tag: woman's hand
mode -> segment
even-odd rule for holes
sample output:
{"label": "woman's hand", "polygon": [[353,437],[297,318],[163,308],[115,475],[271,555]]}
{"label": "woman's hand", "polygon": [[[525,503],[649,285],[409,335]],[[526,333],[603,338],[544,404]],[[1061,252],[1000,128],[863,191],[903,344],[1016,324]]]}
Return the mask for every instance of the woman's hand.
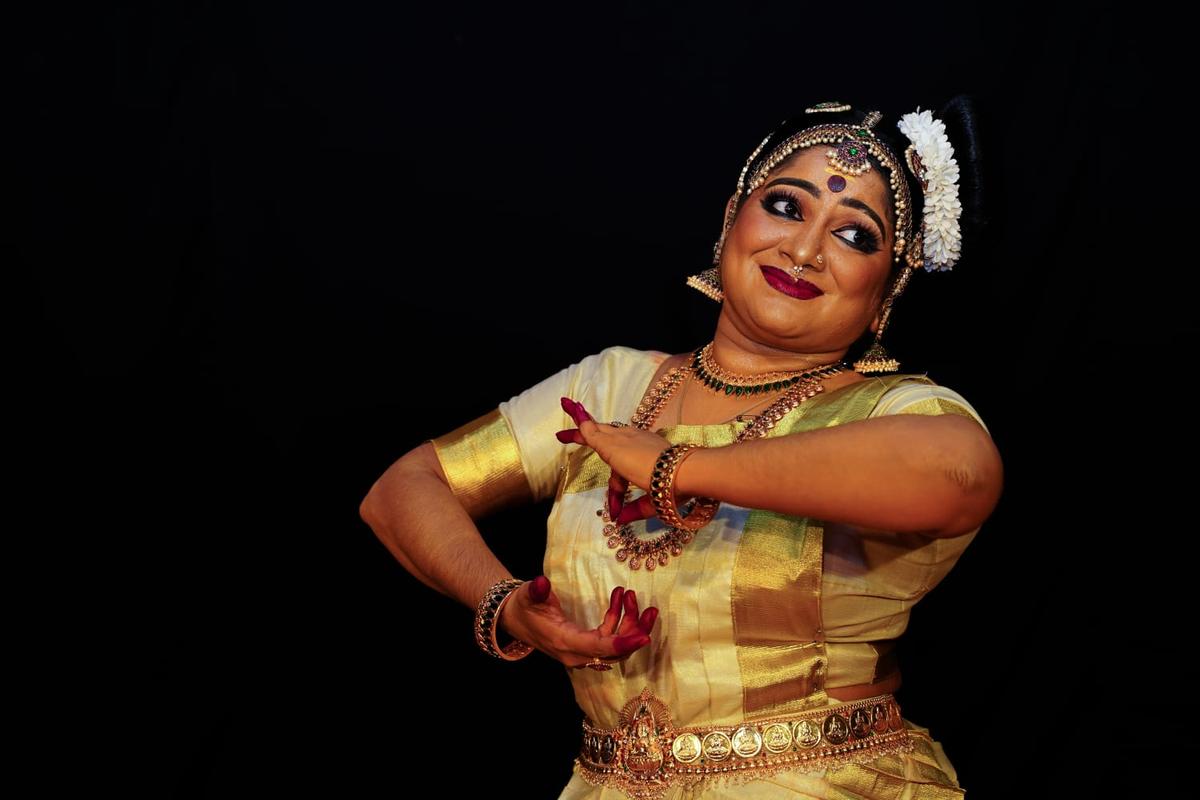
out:
{"label": "woman's hand", "polygon": [[600,625],[592,629],[586,629],[567,618],[546,576],[540,576],[518,588],[502,609],[497,624],[510,635],[530,645],[571,668],[581,668],[597,657],[609,663],[619,662],[648,642],[659,611],[654,607],[649,607],[639,615],[635,592],[618,586],[611,593],[609,606]]}
{"label": "woman's hand", "polygon": [[[561,442],[585,445],[592,448],[612,468],[607,498],[609,514],[619,525],[655,516],[656,512],[649,494],[644,494],[627,505],[622,505],[630,482],[648,492],[654,466],[658,458],[671,443],[660,435],[632,426],[615,427],[597,423],[581,404],[562,396],[562,407],[580,427],[557,432],[556,436]],[[689,498],[677,496],[677,504],[682,505]]]}

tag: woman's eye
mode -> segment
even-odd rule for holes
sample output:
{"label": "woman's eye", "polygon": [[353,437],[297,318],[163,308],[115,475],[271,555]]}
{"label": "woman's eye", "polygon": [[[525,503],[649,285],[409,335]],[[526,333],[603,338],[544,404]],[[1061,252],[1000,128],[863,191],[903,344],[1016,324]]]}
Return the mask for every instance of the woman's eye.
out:
{"label": "woman's eye", "polygon": [[798,215],[799,210],[797,204],[793,201],[789,199],[780,199],[772,202],[771,207],[778,213],[784,216],[789,216]]}
{"label": "woman's eye", "polygon": [[776,190],[767,193],[762,200],[762,204],[767,211],[776,215],[791,219],[803,219],[800,215],[800,204],[797,199],[787,192]]}
{"label": "woman's eye", "polygon": [[865,228],[857,225],[848,229],[844,229],[841,233],[854,234],[851,238],[845,239],[848,243],[857,248],[866,252],[873,252],[877,249],[877,238],[872,232]]}

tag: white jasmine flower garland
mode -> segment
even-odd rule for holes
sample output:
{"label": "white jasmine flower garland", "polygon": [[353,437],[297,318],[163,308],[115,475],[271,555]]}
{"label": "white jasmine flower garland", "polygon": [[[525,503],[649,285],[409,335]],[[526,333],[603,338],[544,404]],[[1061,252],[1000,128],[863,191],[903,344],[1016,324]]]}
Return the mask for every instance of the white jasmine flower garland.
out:
{"label": "white jasmine flower garland", "polygon": [[962,210],[958,191],[959,168],[951,145],[945,133],[945,123],[934,118],[929,110],[921,111],[918,105],[917,111],[903,115],[897,126],[910,141],[919,159],[923,174],[916,175],[924,182],[923,223],[923,265],[927,271],[948,270],[959,260],[961,248],[961,233],[959,223]]}

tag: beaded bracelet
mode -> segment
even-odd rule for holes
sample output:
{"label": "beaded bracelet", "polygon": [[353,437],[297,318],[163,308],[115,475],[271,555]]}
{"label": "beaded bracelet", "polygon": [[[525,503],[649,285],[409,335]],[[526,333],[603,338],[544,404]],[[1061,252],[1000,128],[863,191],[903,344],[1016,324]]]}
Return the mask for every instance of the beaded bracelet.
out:
{"label": "beaded bracelet", "polygon": [[477,643],[484,652],[503,660],[514,661],[528,656],[535,648],[524,642],[515,639],[503,648],[499,646],[496,637],[496,622],[499,618],[501,610],[512,595],[525,581],[515,578],[507,578],[496,583],[488,590],[478,604],[475,616],[475,635]]}
{"label": "beaded bracelet", "polygon": [[674,478],[679,466],[690,452],[703,446],[695,443],[681,443],[670,446],[662,452],[657,460],[652,473],[649,493],[659,518],[665,525],[691,532],[697,531],[711,520],[719,506],[719,501],[712,498],[697,497],[694,507],[686,519],[679,516],[674,494]]}

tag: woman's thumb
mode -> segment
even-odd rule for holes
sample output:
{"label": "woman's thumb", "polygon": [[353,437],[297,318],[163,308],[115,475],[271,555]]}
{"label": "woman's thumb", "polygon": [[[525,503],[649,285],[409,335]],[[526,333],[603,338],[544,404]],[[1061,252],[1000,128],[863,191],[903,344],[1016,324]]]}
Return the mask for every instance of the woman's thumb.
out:
{"label": "woman's thumb", "polygon": [[546,576],[542,575],[532,580],[530,583],[529,595],[532,600],[539,603],[543,602],[548,598],[550,591],[550,581]]}

